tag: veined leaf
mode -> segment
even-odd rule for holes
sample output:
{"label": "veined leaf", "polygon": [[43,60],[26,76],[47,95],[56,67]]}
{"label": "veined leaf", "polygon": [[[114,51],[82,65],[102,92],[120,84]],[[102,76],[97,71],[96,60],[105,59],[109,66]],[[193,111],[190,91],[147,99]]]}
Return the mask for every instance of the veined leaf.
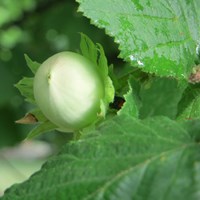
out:
{"label": "veined leaf", "polygon": [[115,38],[115,42],[119,43],[120,56],[127,61],[130,61],[132,65],[142,68],[143,71],[156,74],[160,76],[172,76],[180,78],[187,78],[191,71],[197,56],[196,48],[198,50],[200,34],[199,30],[200,26],[200,0],[185,0],[181,1],[177,0],[139,0],[125,0],[121,1],[99,0],[77,0],[80,4],[79,10],[87,17],[91,19],[94,24],[101,28],[105,28],[106,32]]}
{"label": "veined leaf", "polygon": [[190,199],[195,200],[199,200],[200,196],[199,180],[200,172],[200,156],[199,152],[200,148],[199,144],[194,141],[189,132],[189,126],[184,126],[164,117],[156,117],[141,121],[126,115],[121,115],[105,122],[100,126],[98,130],[92,132],[80,140],[66,144],[59,155],[55,156],[45,164],[41,170],[35,174],[27,181],[21,184],[15,185],[6,191],[4,196],[1,200],[18,199],[23,200],[27,199],[31,200],[54,199],[64,200],[68,199],[79,200],[85,199],[98,200],[108,199],[117,200],[121,199],[126,200],[134,199],[139,200],[157,200],[164,199],[168,200],[177,199],[186,200]]}

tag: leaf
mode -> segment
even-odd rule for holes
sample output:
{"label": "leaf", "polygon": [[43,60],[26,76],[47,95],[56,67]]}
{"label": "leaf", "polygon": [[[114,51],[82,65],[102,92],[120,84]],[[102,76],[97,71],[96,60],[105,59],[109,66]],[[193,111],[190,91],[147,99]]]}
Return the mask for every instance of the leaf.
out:
{"label": "leaf", "polygon": [[185,91],[182,98],[180,102],[179,101],[178,110],[177,119],[180,120],[187,120],[196,119],[200,119],[200,92],[199,85],[197,84],[193,85],[191,84]]}
{"label": "leaf", "polygon": [[21,79],[15,86],[20,91],[21,95],[25,97],[25,100],[33,104],[35,104],[35,102],[33,92],[33,78],[31,78],[25,77]]}
{"label": "leaf", "polygon": [[118,115],[126,114],[131,116],[134,117],[138,118],[139,116],[139,109],[141,105],[139,104],[141,103],[138,98],[138,88],[136,88],[137,84],[136,81],[131,80],[128,82],[129,86],[129,91],[124,95],[125,101],[125,103],[124,103],[122,108],[118,111]]}
{"label": "leaf", "polygon": [[57,126],[49,121],[47,121],[40,123],[40,124],[30,131],[30,132],[26,138],[27,139],[31,139],[40,135],[46,132],[49,132],[56,129],[57,127]]}
{"label": "leaf", "polygon": [[159,76],[171,76],[179,78],[187,78],[191,72],[197,57],[196,52],[197,48],[198,50],[200,34],[199,30],[200,26],[200,9],[200,0],[185,0],[181,1],[177,0],[159,0],[161,1],[153,0],[125,0],[121,1],[99,0],[77,0],[80,4],[79,9],[86,17],[90,18],[92,23],[101,28],[105,28],[108,35],[115,37],[115,42],[119,44],[120,53],[120,57],[130,62],[132,66],[136,66],[149,73],[154,73]]}
{"label": "leaf", "polygon": [[[16,121],[16,123],[29,124],[38,122],[39,124],[39,125],[32,129],[26,138],[27,139],[31,139],[40,135],[46,132],[54,130],[58,127],[57,126],[51,123],[43,114],[40,109],[36,107],[36,108],[28,113],[25,117],[21,119]],[[18,88],[21,93],[25,98],[25,100],[31,103],[36,105],[36,103],[34,99],[33,90],[33,78],[29,78],[25,77],[23,79],[18,82],[15,86]]]}
{"label": "leaf", "polygon": [[[34,77],[32,78],[25,77],[23,78],[15,85],[18,89],[22,95],[23,96],[25,97],[25,100],[33,104],[35,104],[35,102],[33,92],[33,81]],[[39,63],[35,62],[34,62],[28,57],[29,56],[25,54],[25,58],[28,66],[31,70],[33,73],[34,74],[35,74],[40,65]]]}
{"label": "leaf", "polygon": [[197,142],[198,144],[200,141],[200,121],[199,119],[197,120],[191,120],[185,121],[182,123],[184,127],[188,132],[193,140]]}
{"label": "leaf", "polygon": [[38,121],[43,122],[48,120],[46,117],[39,108],[37,108],[35,109],[30,111],[31,114],[35,116],[35,117]]}
{"label": "leaf", "polygon": [[25,54],[24,57],[25,55],[25,59],[28,66],[31,70],[33,73],[34,74],[35,74],[40,65],[40,63],[33,61],[28,57],[29,56]]}
{"label": "leaf", "polygon": [[113,85],[112,81],[108,75],[108,66],[107,59],[104,52],[103,47],[99,44],[95,45],[90,38],[85,35],[86,34],[81,33],[81,38],[80,47],[82,55],[84,56],[93,62],[99,69],[99,73],[101,73],[103,81],[104,81],[105,92],[105,96],[103,100],[102,102],[101,100],[101,115],[104,115],[104,110],[106,110],[109,103],[113,101],[114,97],[115,89]]}
{"label": "leaf", "polygon": [[93,62],[95,64],[97,64],[97,58],[98,54],[96,45],[94,44],[90,38],[85,35],[86,34],[81,33],[80,49],[83,56],[87,58]]}
{"label": "leaf", "polygon": [[100,126],[98,130],[92,132],[80,140],[65,145],[60,153],[52,158],[44,165],[40,171],[35,174],[27,181],[21,184],[15,185],[6,191],[4,197],[0,200],[5,200],[10,199],[14,200],[18,199],[22,200],[29,199],[29,200],[56,199],[62,200],[69,199],[77,200],[84,199],[99,200],[108,199],[117,200],[121,199],[126,200],[132,199],[139,200],[158,200],[163,199],[168,200],[177,199],[186,200],[190,199],[195,200],[199,200],[200,196],[199,179],[200,156],[199,151],[200,150],[199,143],[195,143],[188,132],[189,126],[185,130],[184,126],[164,117],[156,117],[141,121],[126,115],[121,115],[105,122]]}
{"label": "leaf", "polygon": [[187,120],[196,119],[200,119],[200,95],[197,96],[197,97],[192,100],[189,104],[178,117],[178,119],[183,119]]}
{"label": "leaf", "polygon": [[108,66],[107,59],[104,52],[103,48],[100,44],[96,44],[98,45],[99,53],[99,55],[98,64],[101,70],[102,76],[104,77],[108,76]]}
{"label": "leaf", "polygon": [[144,83],[141,87],[140,94],[142,105],[140,111],[140,118],[144,118],[152,116],[161,115],[167,116],[173,119],[175,119],[178,111],[178,106],[179,102],[181,99],[184,91],[187,85],[187,83],[183,82],[178,82],[177,80],[166,78],[151,78],[149,81]]}

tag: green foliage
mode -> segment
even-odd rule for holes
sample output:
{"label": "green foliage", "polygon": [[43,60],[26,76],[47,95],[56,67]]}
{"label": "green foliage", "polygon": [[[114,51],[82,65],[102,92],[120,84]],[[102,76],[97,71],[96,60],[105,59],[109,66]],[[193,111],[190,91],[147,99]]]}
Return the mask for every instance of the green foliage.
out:
{"label": "green foliage", "polygon": [[[100,42],[105,48],[108,58],[116,54],[117,50],[117,46],[112,41],[112,39],[105,35],[103,31],[91,26],[88,20],[76,12],[78,4],[73,0],[64,1],[62,0],[22,0],[18,1],[6,0],[2,0],[0,3],[0,18],[3,22],[0,26],[0,78],[1,82],[0,87],[0,116],[3,120],[0,121],[0,132],[2,133],[0,137],[0,148],[9,145],[13,145],[25,138],[31,127],[26,125],[15,124],[14,121],[20,118],[32,108],[23,98],[13,85],[17,83],[22,77],[30,77],[32,75],[25,62],[24,57],[24,52],[34,60],[41,62],[50,56],[60,51],[78,51],[80,36],[77,32],[83,32],[91,37],[95,41]],[[42,138],[51,142],[55,142],[51,134],[42,136]],[[17,33],[17,38],[14,34],[5,41],[4,38],[8,38],[7,31],[11,30]],[[62,144],[69,139],[63,140],[62,136],[57,134],[56,136],[56,141],[62,140]],[[8,42],[13,43],[9,46],[2,45]],[[6,20],[4,15],[9,16]],[[63,19],[65,19],[65,23],[63,25]]]}
{"label": "green foliage", "polygon": [[[104,51],[101,45],[99,44],[95,45],[86,35],[82,34],[81,33],[81,38],[80,45],[81,53],[87,58],[95,65],[93,66],[98,68],[104,83],[105,91],[104,99],[101,100],[101,113],[102,117],[100,118],[105,117],[105,116],[107,109],[107,105],[111,102],[113,101],[114,95],[114,88],[111,80],[108,75],[108,66]],[[50,131],[57,129],[58,127],[45,117],[44,116],[38,107],[35,101],[33,93],[33,84],[34,78],[29,78],[25,77],[17,83],[16,86],[24,97],[25,97],[25,100],[35,105],[37,111],[34,115],[34,112],[30,112],[33,116],[35,119],[35,123],[38,125],[32,130],[31,130],[27,137],[27,139],[31,139],[44,133]],[[32,61],[26,54],[25,57],[28,66],[34,75],[35,75],[36,72],[40,65],[39,63]],[[23,124],[25,119],[25,123],[27,123],[26,116],[21,120],[16,121]],[[31,123],[33,123],[32,120]]]}
{"label": "green foliage", "polygon": [[35,74],[40,65],[40,63],[35,62],[31,60],[28,56],[28,55],[25,54],[25,59],[27,64],[29,68],[32,72],[34,74]]}
{"label": "green foliage", "polygon": [[[116,96],[124,97],[125,102],[119,110],[110,109],[108,115],[103,122],[99,122],[96,128],[92,127],[84,130],[81,135],[77,135],[76,139],[64,145],[59,154],[49,159],[40,171],[36,173],[23,183],[11,187],[5,193],[1,200],[50,199],[68,199],[77,200],[81,199],[144,200],[158,200],[162,199],[171,200],[177,199],[186,200],[200,200],[200,156],[199,152],[200,130],[200,85],[188,83],[188,78],[195,64],[199,64],[199,59],[200,21],[199,0],[168,1],[144,0],[121,1],[77,0],[80,4],[79,9],[86,16],[97,26],[105,29],[107,34],[113,37],[115,42],[119,44],[120,57],[129,63],[109,66],[101,44],[94,44],[91,39],[81,34],[80,50],[83,55],[93,61],[100,70],[107,90],[106,101],[113,99],[113,87],[105,76],[109,73],[114,83]],[[54,125],[49,122],[38,108],[29,112],[40,122],[29,134],[28,139],[37,136],[44,132],[56,129]],[[32,91],[32,78],[23,78],[16,86],[28,102],[34,103]],[[39,65],[26,56],[27,64],[34,74]],[[50,30],[47,38],[52,42],[51,36],[55,33]],[[104,43],[108,48],[112,51],[108,43]],[[102,101],[102,110],[106,108]],[[52,19],[57,15],[51,15]],[[48,20],[50,25],[52,20]]]}
{"label": "green foliage", "polygon": [[23,79],[22,79],[15,85],[21,93],[25,98],[25,100],[31,103],[35,104],[35,102],[33,94],[33,78],[24,77]]}
{"label": "green foliage", "polygon": [[5,48],[12,48],[18,43],[24,39],[22,38],[26,36],[25,35],[23,31],[18,27],[14,25],[9,27],[8,24],[10,24],[14,21],[21,20],[19,19],[23,16],[24,12],[30,11],[34,9],[36,4],[37,4],[37,1],[31,0],[22,0],[18,2],[17,1],[7,0],[1,0],[0,5],[0,27],[6,27],[5,29],[0,31],[0,45]]}
{"label": "green foliage", "polygon": [[[21,93],[25,98],[25,100],[35,105],[36,107],[36,109],[32,111],[28,112],[30,113],[35,117],[36,121],[35,120],[36,127],[33,128],[33,130],[31,130],[26,138],[27,139],[31,139],[33,138],[49,131],[55,130],[57,127],[46,118],[42,113],[39,108],[37,108],[33,93],[33,78],[29,78],[25,77],[23,79],[18,82],[15,86],[18,88]],[[35,74],[40,64],[36,62],[31,60],[26,54],[25,57],[27,64],[31,71]],[[17,123],[21,123],[20,121]],[[22,124],[24,123],[22,120]],[[25,115],[24,120],[26,117]]]}
{"label": "green foliage", "polygon": [[153,73],[160,76],[171,76],[181,78],[187,78],[191,71],[194,64],[194,60],[197,58],[196,51],[200,35],[199,26],[200,10],[199,12],[200,0],[183,1],[173,0],[167,1],[163,0],[159,1],[155,0],[134,0],[114,1],[106,0],[102,2],[101,0],[77,0],[80,4],[79,10],[86,16],[96,25],[101,28],[105,28],[106,32],[115,38],[115,42],[119,44],[120,53],[120,57],[128,61],[130,61],[132,66],[137,66],[146,72]]}
{"label": "green foliage", "polygon": [[56,125],[52,124],[49,120],[47,120],[41,123],[33,129],[31,130],[26,139],[31,139],[44,133],[52,131],[56,129],[57,128]]}
{"label": "green foliage", "polygon": [[137,86],[137,82],[133,80],[128,81],[129,89],[127,93],[127,94],[124,95],[125,102],[124,102],[123,106],[118,112],[119,115],[123,114],[130,115],[130,116],[138,118],[139,116],[139,109],[141,105],[140,104],[140,100],[138,98],[138,88],[135,86]]}
{"label": "green foliage", "polygon": [[179,102],[181,99],[184,91],[188,83],[184,82],[179,82],[173,79],[161,78],[151,78],[141,86],[140,94],[142,105],[140,112],[140,118],[144,118],[152,116],[161,115],[167,116],[173,119],[176,117]]}
{"label": "green foliage", "polygon": [[156,117],[147,119],[142,121],[125,115],[121,115],[105,122],[95,131],[78,141],[65,145],[60,154],[50,159],[43,167],[40,172],[36,173],[27,181],[20,185],[16,185],[7,191],[2,200],[13,199],[30,199],[71,199],[76,200],[83,199],[145,199],[152,199],[153,200],[165,198],[170,200],[175,198],[184,200],[193,199],[199,199],[198,191],[199,183],[199,164],[200,160],[199,151],[199,145],[191,136],[189,132],[190,128],[177,123],[165,117]]}
{"label": "green foliage", "polygon": [[[105,93],[105,98],[103,99],[102,106],[102,110],[106,110],[108,108],[104,108],[104,103],[106,106],[108,102],[109,103],[113,101],[115,91],[111,79],[110,81],[110,77],[108,75],[108,68],[107,59],[104,52],[103,47],[99,44],[96,45],[91,41],[92,40],[82,33],[81,32],[81,36],[80,47],[82,55],[84,56],[93,62],[98,68],[100,73],[101,73],[103,81],[104,81]],[[105,113],[105,112],[106,111],[102,112]]]}
{"label": "green foliage", "polygon": [[178,108],[178,114],[177,118],[180,120],[186,120],[199,119],[200,117],[200,93],[199,84],[195,84],[197,85],[189,85],[187,89],[185,91],[183,95],[183,97],[180,102]]}

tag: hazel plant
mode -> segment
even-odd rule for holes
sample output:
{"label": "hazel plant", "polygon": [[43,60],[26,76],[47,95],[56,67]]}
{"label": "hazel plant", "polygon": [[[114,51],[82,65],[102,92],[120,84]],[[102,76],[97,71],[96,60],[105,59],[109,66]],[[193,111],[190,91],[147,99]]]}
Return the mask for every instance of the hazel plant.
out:
{"label": "hazel plant", "polygon": [[32,78],[24,78],[16,85],[26,100],[36,105],[36,110],[31,111],[22,119],[17,122],[21,123],[37,123],[38,125],[28,135],[29,138],[36,136],[44,132],[55,129],[65,132],[69,132],[80,131],[85,128],[94,124],[104,118],[108,109],[108,105],[114,100],[114,88],[111,80],[108,74],[108,68],[107,61],[102,46],[98,44],[96,45],[85,35],[81,34],[81,40],[80,47],[82,55],[77,53],[67,51],[58,53],[52,56],[42,63],[41,65],[35,62],[33,62],[26,56],[27,63],[29,67],[36,75]]}
{"label": "hazel plant", "polygon": [[104,84],[98,68],[94,66],[94,64],[84,57],[76,53],[70,52],[63,52],[56,54],[49,58],[41,65],[36,73],[34,80],[33,88],[34,94],[35,99],[38,106],[46,117],[64,131],[73,131],[84,127],[88,125],[94,121],[99,116],[104,115],[100,108],[100,103],[104,96]]}

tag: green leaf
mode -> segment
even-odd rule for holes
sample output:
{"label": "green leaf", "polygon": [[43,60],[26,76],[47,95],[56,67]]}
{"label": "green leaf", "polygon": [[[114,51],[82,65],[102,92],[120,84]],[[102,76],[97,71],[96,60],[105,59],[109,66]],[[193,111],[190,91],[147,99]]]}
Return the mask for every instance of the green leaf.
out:
{"label": "green leaf", "polygon": [[47,121],[40,123],[40,124],[30,131],[30,132],[26,138],[27,139],[31,139],[40,135],[46,132],[49,132],[54,130],[58,127],[57,126],[49,121]]}
{"label": "green leaf", "polygon": [[195,143],[189,133],[189,125],[186,130],[184,126],[164,117],[156,117],[141,121],[126,115],[121,115],[110,120],[101,125],[98,130],[92,132],[80,140],[65,145],[60,153],[52,158],[44,165],[40,171],[35,174],[27,181],[21,184],[15,185],[6,191],[2,200],[13,199],[28,200],[57,199],[61,200],[70,199],[76,200],[85,199],[97,200],[110,199],[117,200],[121,199],[126,200],[132,199],[141,200],[157,200],[161,199],[170,200],[174,199],[189,200],[199,200],[200,155],[199,152],[200,148],[199,143]]}
{"label": "green leaf", "polygon": [[93,62],[95,64],[97,64],[97,61],[98,51],[96,46],[89,37],[88,38],[85,34],[81,33],[80,49],[83,56],[87,58]]}
{"label": "green leaf", "polygon": [[183,82],[178,82],[177,80],[166,78],[151,78],[150,80],[144,83],[141,87],[140,95],[142,104],[140,111],[140,118],[144,118],[152,116],[161,115],[167,116],[173,119],[176,117],[178,108],[179,101],[181,100],[183,93],[187,85],[187,83]]}
{"label": "green leaf", "polygon": [[40,63],[33,61],[28,57],[29,56],[25,54],[24,57],[25,55],[25,59],[28,66],[31,70],[33,73],[34,74],[35,74],[40,65]]}
{"label": "green leaf", "polygon": [[185,91],[181,100],[179,104],[178,109],[177,119],[180,120],[187,120],[196,119],[200,119],[200,92],[199,85],[197,84],[193,85],[191,84]]}
{"label": "green leaf", "polygon": [[40,122],[44,122],[48,120],[46,117],[45,115],[44,117],[44,115],[39,108],[37,108],[29,112],[33,115],[34,115],[35,118]]}
{"label": "green leaf", "polygon": [[31,78],[25,77],[21,79],[15,86],[20,91],[21,95],[25,97],[25,100],[33,104],[35,104],[35,102],[33,92],[33,78]]}
{"label": "green leaf", "polygon": [[[25,77],[22,79],[15,85],[18,89],[22,95],[23,96],[25,97],[25,100],[33,104],[35,104],[35,102],[33,92],[33,79],[35,78],[31,78]],[[28,57],[29,56],[25,54],[25,59],[28,66],[31,70],[33,73],[34,74],[35,74],[40,65],[39,63],[35,62],[34,62]]]}
{"label": "green leaf", "polygon": [[178,119],[183,119],[187,120],[196,119],[200,119],[200,95],[197,96],[197,97],[192,100],[189,104],[178,117]]}
{"label": "green leaf", "polygon": [[108,104],[113,101],[114,97],[115,90],[111,79],[110,78],[108,72],[109,72],[108,67],[107,59],[104,52],[103,47],[99,44],[95,45],[91,40],[90,38],[85,35],[86,34],[81,33],[81,38],[80,47],[82,55],[84,56],[93,62],[96,67],[98,67],[103,79],[105,87],[105,96],[102,102],[101,103],[101,115],[104,115],[106,109]]}
{"label": "green leaf", "polygon": [[187,130],[190,135],[192,139],[198,143],[200,142],[200,121],[199,119],[197,120],[192,120],[184,121],[183,124],[184,128]]}
{"label": "green leaf", "polygon": [[119,44],[120,53],[120,57],[131,62],[132,66],[136,66],[140,68],[145,72],[154,73],[159,76],[173,76],[179,78],[187,78],[191,71],[197,57],[196,50],[199,45],[200,31],[199,33],[200,23],[200,9],[200,0],[185,0],[181,1],[177,0],[159,0],[161,1],[153,0],[125,0],[121,1],[99,0],[77,0],[80,4],[79,9],[86,17],[90,18],[92,23],[101,28],[105,28],[107,34],[115,38],[115,42]]}
{"label": "green leaf", "polygon": [[99,51],[99,55],[98,64],[101,70],[102,76],[104,77],[108,76],[108,66],[107,59],[104,52],[103,47],[99,44],[97,44]]}
{"label": "green leaf", "polygon": [[135,85],[137,84],[136,82],[132,80],[131,82],[131,80],[128,82],[129,86],[129,91],[124,96],[125,100],[125,104],[124,102],[123,106],[118,112],[119,115],[126,114],[131,116],[134,117],[138,118],[139,116],[140,101],[139,100],[137,95],[138,93],[138,88],[136,89]]}

